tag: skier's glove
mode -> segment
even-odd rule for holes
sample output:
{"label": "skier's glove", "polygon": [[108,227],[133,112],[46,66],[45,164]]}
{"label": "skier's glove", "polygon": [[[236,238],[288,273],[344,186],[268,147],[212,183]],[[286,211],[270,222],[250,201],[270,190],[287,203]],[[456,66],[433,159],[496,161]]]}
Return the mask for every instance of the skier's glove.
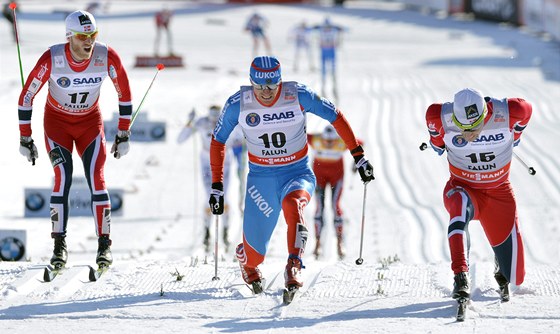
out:
{"label": "skier's glove", "polygon": [[209,204],[211,210],[214,215],[222,215],[224,211],[224,199],[223,182],[217,182],[212,184],[210,194]]}
{"label": "skier's glove", "polygon": [[118,159],[128,153],[130,148],[129,141],[130,136],[131,132],[127,131],[119,130],[115,136],[115,140],[112,146],[110,153],[112,153],[115,158]]}
{"label": "skier's glove", "polygon": [[355,165],[358,171],[363,182],[367,183],[375,179],[373,172],[373,167],[365,157],[363,153],[363,147],[359,146],[354,149],[351,152],[353,156],[355,161]]}
{"label": "skier's glove", "polygon": [[20,154],[21,154],[26,157],[29,162],[32,162],[32,165],[35,165],[35,161],[38,157],[38,153],[36,145],[34,143],[33,139],[29,136],[20,136],[20,146],[19,150]]}

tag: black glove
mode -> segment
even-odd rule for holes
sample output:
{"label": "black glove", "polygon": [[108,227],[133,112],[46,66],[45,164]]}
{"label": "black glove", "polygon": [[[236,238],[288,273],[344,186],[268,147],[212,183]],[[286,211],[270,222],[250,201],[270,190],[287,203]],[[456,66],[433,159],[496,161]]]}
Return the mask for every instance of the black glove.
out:
{"label": "black glove", "polygon": [[224,193],[223,189],[224,187],[222,182],[212,183],[210,194],[209,204],[212,212],[215,215],[222,215],[224,211]]}
{"label": "black glove", "polygon": [[373,167],[365,157],[363,153],[363,147],[359,146],[351,151],[353,155],[355,161],[355,165],[358,171],[363,182],[367,183],[375,179]]}
{"label": "black glove", "polygon": [[35,159],[38,158],[38,153],[36,145],[34,143],[33,139],[29,136],[20,136],[20,148],[19,150],[21,154],[27,158],[29,162],[32,162],[32,165],[35,165]]}

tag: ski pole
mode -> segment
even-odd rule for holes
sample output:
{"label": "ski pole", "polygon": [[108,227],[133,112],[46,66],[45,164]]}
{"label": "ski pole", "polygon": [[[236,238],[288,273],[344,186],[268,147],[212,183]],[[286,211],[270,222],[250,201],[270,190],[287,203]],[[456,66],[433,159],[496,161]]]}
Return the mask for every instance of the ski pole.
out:
{"label": "ski pole", "polygon": [[154,82],[156,78],[160,71],[164,69],[166,67],[161,63],[160,63],[156,65],[157,71],[152,80],[141,101],[137,109],[132,116],[130,126],[129,128],[131,128],[137,116],[144,101]]}
{"label": "ski pole", "polygon": [[361,265],[363,262],[362,254],[363,248],[364,228],[365,222],[365,209],[367,190],[367,182],[364,183],[363,200],[362,213],[361,230],[360,245],[359,258],[354,262],[358,265]]}
{"label": "ski pole", "polygon": [[18,32],[17,25],[16,9],[17,5],[14,1],[9,4],[9,8],[12,10],[13,18],[13,23],[15,35],[17,50],[19,65],[22,88],[24,87],[24,82],[23,71],[22,66],[20,49],[19,42],[19,36]]}
{"label": "ski pole", "polygon": [[221,279],[218,276],[218,245],[219,221],[219,215],[216,215],[215,220],[215,231],[214,235],[215,239],[215,256],[214,254],[215,262],[215,275],[212,279],[212,281],[219,280]]}
{"label": "ski pole", "polygon": [[529,174],[531,175],[535,175],[536,174],[536,170],[532,167],[527,165],[524,161],[524,160],[519,157],[515,152],[513,152],[513,156],[527,169]]}

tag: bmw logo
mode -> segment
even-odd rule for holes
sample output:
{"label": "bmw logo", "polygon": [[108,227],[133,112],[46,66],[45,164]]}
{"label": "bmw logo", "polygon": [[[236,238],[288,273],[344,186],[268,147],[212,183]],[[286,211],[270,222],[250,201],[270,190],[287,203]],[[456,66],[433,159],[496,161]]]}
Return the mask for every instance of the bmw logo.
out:
{"label": "bmw logo", "polygon": [[165,128],[164,126],[156,125],[151,129],[150,133],[153,139],[160,139],[164,137],[165,135]]}
{"label": "bmw logo", "polygon": [[463,147],[467,145],[468,143],[468,141],[464,139],[461,135],[457,135],[453,137],[452,140],[453,145],[457,147]]}
{"label": "bmw logo", "polygon": [[254,113],[249,113],[246,117],[246,122],[249,126],[253,127],[257,126],[260,122],[260,117],[258,114]]}
{"label": "bmw logo", "polygon": [[25,206],[28,210],[33,211],[39,211],[43,208],[45,204],[45,200],[41,194],[39,193],[30,193],[25,199]]}
{"label": "bmw logo", "polygon": [[18,261],[24,257],[25,253],[25,247],[22,241],[16,238],[12,237],[8,237],[0,240],[0,257],[2,261]]}
{"label": "bmw logo", "polygon": [[65,88],[69,87],[71,82],[69,78],[65,77],[59,77],[61,78],[57,79],[57,83],[60,87]]}

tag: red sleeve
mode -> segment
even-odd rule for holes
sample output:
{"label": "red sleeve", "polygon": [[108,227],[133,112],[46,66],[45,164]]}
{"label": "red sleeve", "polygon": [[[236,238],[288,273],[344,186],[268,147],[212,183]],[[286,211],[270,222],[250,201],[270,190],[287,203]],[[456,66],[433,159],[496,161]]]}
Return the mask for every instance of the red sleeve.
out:
{"label": "red sleeve", "polygon": [[223,182],[223,174],[225,155],[225,144],[219,142],[212,137],[210,148],[210,163],[212,175],[212,183]]}
{"label": "red sleeve", "polygon": [[309,145],[309,146],[313,147],[313,140],[315,135],[313,134],[307,134],[307,141]]}
{"label": "red sleeve", "polygon": [[430,136],[430,141],[433,146],[441,148],[445,148],[445,144],[443,138],[445,133],[443,127],[441,116],[441,111],[442,105],[438,103],[430,105],[426,113],[426,122]]}
{"label": "red sleeve", "polygon": [[22,136],[31,136],[32,132],[31,127],[31,121],[33,102],[35,96],[48,80],[50,76],[52,64],[50,50],[47,50],[39,59],[32,71],[31,71],[23,88],[20,94],[18,102],[18,114],[20,134]]}
{"label": "red sleeve", "polygon": [[532,105],[523,99],[519,98],[508,98],[509,118],[509,126],[514,132],[514,142],[518,143],[520,139],[522,131],[525,129],[531,117],[532,113]]}
{"label": "red sleeve", "polygon": [[[336,119],[332,124],[336,130],[338,134],[344,142],[347,148],[352,151],[359,146],[358,142],[348,122],[342,113],[337,109],[338,115]],[[363,151],[360,151],[359,154],[363,154]]]}
{"label": "red sleeve", "polygon": [[132,99],[130,87],[127,73],[122,63],[120,58],[113,48],[108,47],[108,73],[114,85],[118,95],[119,101],[119,119],[118,130],[129,130],[132,112]]}

